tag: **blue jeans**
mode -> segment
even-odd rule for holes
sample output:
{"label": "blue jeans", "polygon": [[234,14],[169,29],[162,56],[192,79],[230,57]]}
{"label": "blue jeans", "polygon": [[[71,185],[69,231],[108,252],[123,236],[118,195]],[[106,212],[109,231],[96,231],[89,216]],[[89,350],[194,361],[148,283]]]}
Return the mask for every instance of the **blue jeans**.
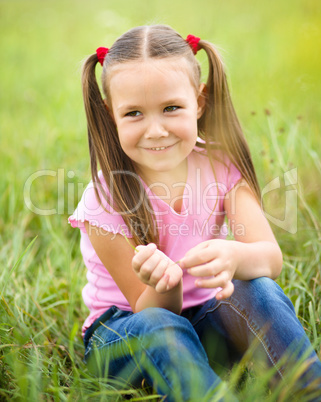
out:
{"label": "blue jeans", "polygon": [[114,306],[107,310],[86,332],[84,340],[86,350],[85,359],[89,368],[95,375],[127,381],[134,386],[140,384],[143,378],[162,395],[167,395],[166,401],[207,401],[221,383],[220,375],[224,368],[241,359],[245,352],[249,353],[252,360],[265,367],[264,371],[273,366],[275,370],[274,380],[284,378],[293,370],[304,367],[299,378],[295,377],[295,387],[290,389],[298,392],[309,387],[321,395],[321,364],[295,314],[293,306],[282,290],[273,280],[264,277],[249,281],[233,280],[235,288],[233,295],[228,300],[218,301],[214,298],[203,305],[184,310],[180,316],[162,308],[149,308],[135,314],[121,310]]}

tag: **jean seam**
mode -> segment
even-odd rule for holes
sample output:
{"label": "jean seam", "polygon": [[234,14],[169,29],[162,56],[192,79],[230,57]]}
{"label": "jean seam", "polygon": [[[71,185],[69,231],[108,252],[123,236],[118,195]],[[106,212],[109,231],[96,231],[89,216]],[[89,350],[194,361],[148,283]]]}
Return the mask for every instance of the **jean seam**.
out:
{"label": "jean seam", "polygon": [[104,344],[106,344],[106,341],[99,335],[95,333],[94,333],[92,337],[95,338],[96,338],[102,342]]}
{"label": "jean seam", "polygon": [[[98,349],[105,345],[106,344],[105,340],[98,335],[94,332],[89,340],[87,350],[86,348],[85,354],[85,358],[93,348],[94,347],[96,347]],[[102,343],[98,348],[95,340],[97,339]],[[91,340],[91,344],[90,342]]]}
{"label": "jean seam", "polygon": [[221,301],[214,307],[207,310],[197,321],[193,323],[193,325],[197,325],[208,313],[211,313],[218,309],[222,304],[229,306],[231,308],[240,316],[246,321],[248,327],[254,336],[259,340],[272,364],[275,368],[282,379],[283,379],[283,376],[281,372],[278,367],[277,363],[270,353],[267,346],[263,340],[252,326],[249,321],[246,315],[241,312],[233,303]]}
{"label": "jean seam", "polygon": [[204,313],[197,321],[193,322],[192,323],[193,326],[195,326],[203,319],[204,319],[207,314],[210,313],[214,312],[222,303],[223,302],[219,302],[215,307],[209,309],[205,312]]}
{"label": "jean seam", "polygon": [[229,302],[223,302],[221,303],[227,305],[231,308],[246,321],[248,327],[254,336],[259,340],[265,351],[272,364],[275,368],[282,379],[283,379],[283,376],[281,372],[278,367],[277,363],[273,357],[270,353],[266,344],[264,340],[254,328],[253,328],[246,315],[236,307],[233,303]]}
{"label": "jean seam", "polygon": [[[124,341],[125,340],[120,337],[119,339],[115,339],[112,341],[108,342],[104,339],[94,332],[88,342],[88,345],[86,350],[85,351],[85,357],[92,351],[95,346],[97,350],[98,350],[106,346],[109,346],[115,343],[120,341]],[[101,341],[101,345],[97,346],[94,341],[95,339],[95,338]]]}

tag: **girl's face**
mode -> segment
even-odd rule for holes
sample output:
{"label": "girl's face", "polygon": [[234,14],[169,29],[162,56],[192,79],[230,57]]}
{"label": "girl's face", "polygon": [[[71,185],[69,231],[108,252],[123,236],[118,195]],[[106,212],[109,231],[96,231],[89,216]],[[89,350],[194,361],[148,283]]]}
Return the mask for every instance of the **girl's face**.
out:
{"label": "girl's face", "polygon": [[138,172],[141,176],[149,181],[155,176],[155,172],[167,172],[171,174],[176,169],[185,165],[186,158],[192,150],[197,140],[197,119],[202,115],[205,104],[204,98],[201,94],[200,88],[196,88],[192,85],[188,63],[184,58],[174,58],[172,59],[151,59],[141,62],[130,62],[118,65],[112,70],[109,83],[111,102],[111,112],[117,127],[120,143],[127,156],[134,162]]}

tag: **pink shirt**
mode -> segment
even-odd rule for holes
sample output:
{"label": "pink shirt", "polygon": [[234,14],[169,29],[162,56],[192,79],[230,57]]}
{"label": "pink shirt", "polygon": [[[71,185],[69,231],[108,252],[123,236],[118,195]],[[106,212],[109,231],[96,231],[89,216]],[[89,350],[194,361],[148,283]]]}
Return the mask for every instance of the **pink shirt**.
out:
{"label": "pink shirt", "polygon": [[[186,183],[177,183],[177,186],[184,186],[183,205],[179,214],[166,201],[166,187],[163,198],[156,196],[139,177],[138,177],[148,195],[154,211],[159,235],[159,249],[175,262],[181,259],[189,249],[206,240],[226,237],[227,229],[224,222],[225,213],[223,207],[223,202],[226,195],[241,178],[240,172],[224,156],[224,163],[214,160],[216,180],[205,152],[197,147],[188,157],[188,174]],[[118,288],[108,270],[101,262],[91,244],[84,225],[85,220],[109,232],[122,234],[122,230],[128,237],[132,237],[122,217],[112,209],[102,197],[102,204],[110,213],[106,212],[96,199],[93,182],[89,183],[83,194],[82,198],[73,214],[69,219],[70,226],[80,228],[81,233],[80,247],[87,270],[88,282],[84,288],[82,294],[85,303],[89,309],[90,313],[83,326],[83,333],[102,314],[113,305],[130,312],[131,308],[127,300]],[[212,289],[196,288],[194,284],[196,278],[191,276],[184,271],[183,278],[183,309],[201,304],[214,297],[218,290]],[[98,176],[105,191],[109,194],[101,170]]]}

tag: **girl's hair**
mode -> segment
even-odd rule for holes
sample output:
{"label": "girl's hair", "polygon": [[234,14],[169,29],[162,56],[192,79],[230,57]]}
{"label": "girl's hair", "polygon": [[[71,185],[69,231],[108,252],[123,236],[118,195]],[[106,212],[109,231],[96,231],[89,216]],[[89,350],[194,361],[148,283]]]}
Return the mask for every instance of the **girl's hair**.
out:
{"label": "girl's hair", "polygon": [[[87,117],[88,135],[92,177],[95,187],[97,197],[100,198],[96,186],[100,184],[97,168],[98,162],[105,180],[113,190],[112,198],[113,208],[122,214],[123,218],[131,233],[136,244],[147,244],[151,242],[158,244],[158,237],[151,206],[141,183],[135,174],[135,167],[132,161],[124,152],[120,144],[116,127],[112,118],[107,109],[98,86],[95,74],[95,68],[98,61],[96,52],[86,60],[83,69],[82,81],[85,109]],[[198,121],[198,135],[206,144],[196,144],[206,148],[213,169],[212,151],[214,146],[221,149],[238,169],[259,200],[260,196],[260,191],[249,149],[237,117],[231,100],[223,64],[219,54],[213,44],[201,39],[198,44],[200,49],[204,49],[207,55],[209,64],[209,71],[206,86],[206,105],[204,113]],[[102,85],[107,105],[111,108],[111,102],[109,90],[109,82],[112,71],[112,67],[120,63],[146,60],[152,58],[159,59],[163,58],[184,57],[189,63],[191,67],[191,78],[197,91],[200,85],[201,73],[199,64],[187,42],[176,32],[172,28],[162,25],[135,27],[124,34],[113,44],[104,60],[102,76]],[[100,185],[101,193],[106,197]]]}

